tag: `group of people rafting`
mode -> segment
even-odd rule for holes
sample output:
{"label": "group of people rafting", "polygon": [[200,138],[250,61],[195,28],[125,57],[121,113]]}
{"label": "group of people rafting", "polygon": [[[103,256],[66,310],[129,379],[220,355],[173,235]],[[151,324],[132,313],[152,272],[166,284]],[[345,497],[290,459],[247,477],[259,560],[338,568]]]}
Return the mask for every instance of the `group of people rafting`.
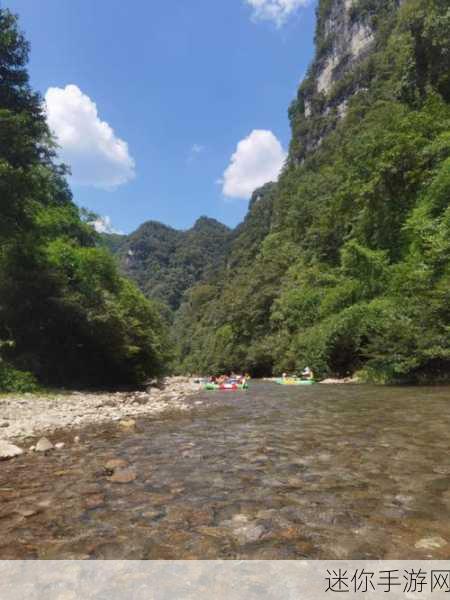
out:
{"label": "group of people rafting", "polygon": [[[250,376],[248,373],[244,374],[237,374],[233,372],[226,375],[211,376],[198,382],[204,384],[204,388],[207,390],[232,390],[230,391],[244,390],[248,389],[248,383]],[[283,385],[309,385],[315,383],[314,373],[310,367],[305,367],[302,371],[300,376],[283,373],[281,378],[275,379],[275,383]]]}
{"label": "group of people rafting", "polygon": [[288,373],[283,373],[281,378],[275,380],[277,384],[288,385],[306,385],[315,383],[314,373],[310,367],[305,367],[301,373],[300,378],[296,375],[288,376]]}
{"label": "group of people rafting", "polygon": [[249,374],[242,375],[233,373],[227,375],[213,376],[209,377],[205,387],[207,389],[213,390],[214,389],[228,390],[247,389],[248,387],[248,381],[250,378]]}

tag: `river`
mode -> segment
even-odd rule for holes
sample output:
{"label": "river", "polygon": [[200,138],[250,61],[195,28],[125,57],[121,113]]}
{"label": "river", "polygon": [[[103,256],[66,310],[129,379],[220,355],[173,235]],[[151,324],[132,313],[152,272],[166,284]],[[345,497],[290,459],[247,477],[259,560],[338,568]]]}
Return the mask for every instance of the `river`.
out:
{"label": "river", "polygon": [[[201,559],[285,559],[306,558],[339,559],[377,559],[450,558],[450,387],[425,388],[360,386],[356,385],[293,387],[255,382],[248,392],[203,392],[189,400],[194,408],[189,412],[174,412],[138,422],[135,431],[124,431],[114,424],[80,431],[81,444],[72,444],[74,432],[58,435],[68,443],[63,450],[45,455],[26,455],[0,465],[0,558]],[[103,466],[110,458],[124,458],[138,474],[135,481],[125,484],[111,483]]]}

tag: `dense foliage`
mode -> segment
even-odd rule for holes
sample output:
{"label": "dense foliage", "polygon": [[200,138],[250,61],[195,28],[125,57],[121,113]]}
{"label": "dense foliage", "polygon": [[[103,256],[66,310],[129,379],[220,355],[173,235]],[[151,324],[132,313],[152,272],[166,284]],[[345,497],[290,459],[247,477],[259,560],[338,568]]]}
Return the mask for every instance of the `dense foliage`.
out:
{"label": "dense foliage", "polygon": [[[264,225],[257,249],[235,263],[231,272],[226,266],[216,276],[190,290],[188,301],[181,306],[175,324],[180,370],[205,372],[247,368],[257,374],[298,370],[308,364],[321,376],[329,374],[346,375],[357,371],[375,381],[413,381],[449,379],[450,367],[450,11],[446,0],[406,0],[401,4],[384,0],[355,1],[351,18],[376,21],[374,46],[371,54],[350,69],[325,98],[322,92],[310,115],[305,115],[305,87],[290,110],[293,132],[290,160],[277,185],[271,189],[270,227]],[[230,253],[246,254],[242,238],[232,242]],[[347,102],[346,118],[337,119],[335,102]],[[333,2],[322,0],[317,7],[323,21]],[[310,98],[314,98],[314,65],[308,80]],[[305,149],[305,140],[315,140],[315,150]],[[320,29],[321,51],[327,53],[326,42]]]}
{"label": "dense foliage", "polygon": [[212,218],[200,217],[191,229],[184,231],[177,230],[157,222],[151,221],[145,223],[129,236],[103,235],[104,243],[118,256],[123,272],[137,283],[146,296],[165,303],[174,311],[179,307],[185,291],[214,272],[222,263],[227,250],[231,230]]}
{"label": "dense foliage", "polygon": [[47,126],[41,97],[30,89],[26,67],[29,48],[18,28],[16,18],[8,10],[0,10],[0,350],[0,389],[31,389],[37,377],[40,382],[55,384],[91,384],[104,385],[136,383],[162,370],[168,359],[167,336],[158,311],[130,282],[118,274],[114,261],[106,250],[99,248],[98,238],[91,226],[84,222],[72,199],[65,177],[66,169],[56,164],[54,144]]}

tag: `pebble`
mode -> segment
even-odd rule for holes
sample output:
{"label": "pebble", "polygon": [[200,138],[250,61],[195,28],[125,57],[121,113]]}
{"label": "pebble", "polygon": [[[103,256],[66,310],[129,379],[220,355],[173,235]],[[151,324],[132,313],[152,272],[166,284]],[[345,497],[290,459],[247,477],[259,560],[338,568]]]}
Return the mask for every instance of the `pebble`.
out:
{"label": "pebble", "polygon": [[10,425],[9,422],[5,421],[1,423],[0,426],[2,428],[10,427],[8,426]]}
{"label": "pebble", "polygon": [[80,435],[79,437],[78,435],[74,437],[74,443],[76,443],[76,444],[80,443]]}
{"label": "pebble", "polygon": [[0,441],[0,460],[9,459],[23,454],[23,450],[19,447],[13,444],[4,441]]}
{"label": "pebble", "polygon": [[64,448],[65,447],[65,443],[63,442],[58,442],[60,443],[56,443],[54,447],[55,447],[55,449],[59,450]]}
{"label": "pebble", "polygon": [[137,476],[135,472],[131,469],[120,469],[115,471],[109,478],[108,476],[108,481],[115,483],[119,483],[123,484],[133,482]]}
{"label": "pebble", "polygon": [[42,437],[37,443],[35,448],[36,452],[46,452],[54,449],[54,445],[47,439],[49,438]]}

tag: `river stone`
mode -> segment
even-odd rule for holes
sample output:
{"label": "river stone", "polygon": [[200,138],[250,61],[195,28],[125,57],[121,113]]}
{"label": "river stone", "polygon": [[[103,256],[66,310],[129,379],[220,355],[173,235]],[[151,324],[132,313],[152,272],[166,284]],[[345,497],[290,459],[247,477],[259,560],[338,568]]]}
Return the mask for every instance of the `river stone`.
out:
{"label": "river stone", "polygon": [[233,533],[237,540],[241,544],[245,544],[255,542],[261,538],[265,531],[263,527],[258,525],[253,525],[249,524],[238,528],[233,531]]}
{"label": "river stone", "polygon": [[135,472],[131,469],[127,469],[119,469],[114,472],[108,479],[111,483],[129,483],[135,480],[137,476]]}
{"label": "river stone", "polygon": [[247,515],[239,513],[232,516],[232,521],[235,523],[247,523],[248,521],[249,520]]}
{"label": "river stone", "polygon": [[117,458],[113,459],[111,459],[106,462],[104,466],[105,469],[109,471],[114,471],[120,469],[125,469],[129,466],[127,462],[123,459]]}
{"label": "river stone", "polygon": [[17,446],[13,444],[4,441],[0,441],[0,460],[4,460],[19,456],[23,454],[23,450]]}
{"label": "river stone", "polygon": [[101,507],[105,504],[105,499],[103,495],[101,494],[95,494],[87,496],[84,501],[84,505],[87,510],[95,509]]}
{"label": "river stone", "polygon": [[441,548],[446,545],[447,545],[447,541],[441,537],[437,536],[435,537],[427,538],[423,538],[416,542],[415,547],[417,549],[424,549],[429,550]]}
{"label": "river stone", "polygon": [[134,428],[136,425],[136,421],[133,419],[123,419],[119,421],[119,425],[123,428],[128,429]]}
{"label": "river stone", "polygon": [[158,519],[156,518],[162,517],[164,513],[162,511],[154,510],[150,510],[143,513],[142,512],[142,517],[146,519],[153,520]]}
{"label": "river stone", "polygon": [[39,511],[37,509],[29,508],[18,508],[14,510],[15,513],[25,518],[36,515]]}
{"label": "river stone", "polygon": [[58,442],[60,443],[56,443],[54,447],[56,448],[54,449],[60,450],[64,448],[65,447],[65,443],[63,442]]}
{"label": "river stone", "polygon": [[54,446],[47,438],[43,437],[37,442],[35,450],[38,452],[46,452],[51,450],[54,449]]}

